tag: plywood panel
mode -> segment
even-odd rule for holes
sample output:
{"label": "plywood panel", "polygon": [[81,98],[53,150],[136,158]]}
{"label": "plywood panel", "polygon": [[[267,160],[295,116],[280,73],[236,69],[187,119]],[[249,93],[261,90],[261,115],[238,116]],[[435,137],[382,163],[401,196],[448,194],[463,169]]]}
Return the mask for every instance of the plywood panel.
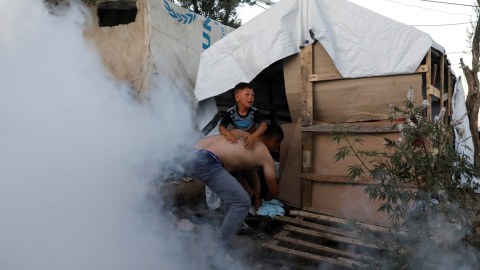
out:
{"label": "plywood panel", "polygon": [[[337,149],[346,144],[342,141],[340,145],[332,140],[333,135],[328,135],[314,134],[314,143],[315,147],[313,153],[313,167],[312,174],[321,175],[344,176],[348,176],[348,167],[360,163],[354,156],[349,156],[339,162],[335,162],[335,155],[338,151]],[[397,141],[400,136],[400,133],[381,133],[379,134],[367,134],[363,135],[357,134],[357,136],[365,141],[362,145],[355,145],[355,148],[359,150],[377,150],[381,151],[386,148],[383,143],[385,142],[384,137],[393,141]]]}
{"label": "plywood panel", "polygon": [[331,123],[340,122],[349,122],[379,120],[387,119],[390,115],[389,103],[401,107],[407,98],[408,89],[412,86],[415,94],[415,101],[418,106],[422,103],[422,78],[420,74],[380,77],[318,82],[314,83],[314,120]]}
{"label": "plywood panel", "polygon": [[301,180],[300,178],[302,162],[302,141],[300,120],[298,120],[296,124],[281,125],[285,136],[284,142],[283,140],[280,151],[281,164],[279,188],[280,192],[278,198],[283,201],[291,205],[299,207],[301,206]]}
{"label": "plywood panel", "polygon": [[[351,79],[344,79],[329,81],[314,82],[313,87],[313,98],[314,120],[328,123],[366,121],[387,119],[390,115],[389,104],[395,104],[400,107],[406,99],[407,92],[411,85],[415,92],[415,101],[418,106],[422,101],[421,89],[422,89],[422,74],[411,74],[405,75]],[[300,59],[300,54],[295,54],[284,59],[284,71],[286,94],[293,123],[301,116],[301,104],[302,82]],[[318,74],[322,74],[331,73],[334,67],[329,64],[328,55],[322,55],[322,49],[314,51],[314,63],[313,73]],[[320,66],[319,61],[325,63]]]}
{"label": "plywood panel", "polygon": [[317,182],[312,182],[312,207],[322,213],[347,219],[356,219],[363,222],[371,224],[388,225],[390,222],[386,213],[382,213],[376,212],[379,206],[379,202],[374,202],[369,200],[368,195],[364,193],[365,186],[360,185],[337,184]]}
{"label": "plywood panel", "polygon": [[321,45],[320,42],[315,42],[313,46],[314,53],[313,72],[316,74],[328,74],[337,77],[342,77],[341,75],[334,64],[333,60],[331,58],[326,51]]}
{"label": "plywood panel", "polygon": [[301,112],[301,94],[303,84],[301,72],[301,58],[299,53],[290,56],[283,59],[284,79],[285,83],[286,95],[292,121],[294,124],[300,118]]}

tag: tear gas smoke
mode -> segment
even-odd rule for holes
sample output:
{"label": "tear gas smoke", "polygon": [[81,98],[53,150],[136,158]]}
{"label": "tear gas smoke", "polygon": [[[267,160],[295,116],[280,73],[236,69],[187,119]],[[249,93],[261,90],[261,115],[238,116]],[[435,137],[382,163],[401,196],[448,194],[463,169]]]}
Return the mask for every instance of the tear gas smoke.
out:
{"label": "tear gas smoke", "polygon": [[195,135],[192,128],[190,105],[183,101],[167,80],[160,80],[153,84],[149,103],[143,105],[133,101],[129,84],[115,81],[102,65],[93,45],[83,39],[83,27],[88,19],[82,5],[72,1],[62,16],[51,16],[42,2],[37,0],[0,0],[0,82],[0,217],[0,269],[18,270],[39,269],[99,270],[112,269],[183,269],[191,265],[182,258],[183,245],[176,243],[181,236],[175,232],[173,217],[166,213],[159,215],[157,209],[147,207],[145,198],[152,175],[144,174],[142,170],[155,171],[177,154],[179,146],[191,143]]}

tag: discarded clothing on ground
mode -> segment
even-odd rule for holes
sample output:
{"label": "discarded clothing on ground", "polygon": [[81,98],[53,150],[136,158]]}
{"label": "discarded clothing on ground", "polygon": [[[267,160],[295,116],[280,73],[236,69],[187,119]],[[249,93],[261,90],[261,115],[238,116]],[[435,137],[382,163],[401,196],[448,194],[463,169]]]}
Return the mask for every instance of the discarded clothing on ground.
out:
{"label": "discarded clothing on ground", "polygon": [[278,215],[282,216],[285,214],[285,210],[283,208],[283,204],[279,201],[275,199],[269,200],[271,201],[266,201],[262,199],[262,205],[258,210],[256,213],[257,215],[268,216],[273,219],[275,217],[274,216]]}

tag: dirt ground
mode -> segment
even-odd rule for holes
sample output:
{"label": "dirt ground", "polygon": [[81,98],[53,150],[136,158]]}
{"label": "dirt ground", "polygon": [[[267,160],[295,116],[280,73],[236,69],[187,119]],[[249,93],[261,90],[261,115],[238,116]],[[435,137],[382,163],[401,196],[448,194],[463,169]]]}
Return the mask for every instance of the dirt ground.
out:
{"label": "dirt ground", "polygon": [[[251,235],[238,235],[233,239],[232,247],[237,264],[224,269],[246,270],[244,269],[278,269],[282,270],[299,269],[327,269],[331,270],[340,269],[345,269],[338,266],[328,265],[319,265],[318,263],[301,259],[297,257],[273,251],[261,245],[272,240],[274,235],[282,230],[284,224],[268,217],[247,217],[246,221],[249,226],[255,230],[255,234]],[[188,182],[181,180],[177,180],[164,183],[161,188],[157,191],[162,199],[164,204],[171,209],[175,209],[174,214],[179,222],[178,226],[185,227],[185,230],[190,230],[194,227],[199,231],[212,230],[212,228],[219,228],[223,220],[223,211],[209,211],[206,205],[205,194],[205,186],[199,181],[194,179]],[[471,246],[480,251],[480,204],[475,203],[475,212],[478,218],[473,220],[473,227],[475,232],[469,240]],[[287,206],[284,210],[288,210]]]}
{"label": "dirt ground", "polygon": [[[268,217],[247,217],[246,222],[254,231],[255,235],[238,235],[234,238],[231,250],[235,252],[234,257],[238,262],[236,266],[228,267],[228,269],[263,269],[277,269],[281,270],[302,269],[322,269],[317,264],[273,251],[263,247],[262,244],[271,240],[273,235],[282,229],[283,224]],[[180,222],[180,226],[185,226],[187,230],[189,225],[193,223],[197,228],[213,226],[219,227],[223,219],[223,215],[222,211],[209,211],[205,202],[205,187],[199,180],[193,180],[189,182],[179,181],[171,181],[163,185],[160,192],[165,204],[170,204],[176,209],[174,213]]]}

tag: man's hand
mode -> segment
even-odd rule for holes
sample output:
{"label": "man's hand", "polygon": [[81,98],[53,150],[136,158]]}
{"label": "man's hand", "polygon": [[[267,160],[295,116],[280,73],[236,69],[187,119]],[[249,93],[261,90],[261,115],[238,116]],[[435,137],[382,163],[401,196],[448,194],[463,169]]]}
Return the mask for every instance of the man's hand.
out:
{"label": "man's hand", "polygon": [[254,144],[255,141],[257,137],[254,135],[252,134],[247,137],[245,145],[247,149],[249,149],[253,148]]}
{"label": "man's hand", "polygon": [[225,135],[226,138],[228,142],[230,142],[232,144],[236,144],[238,139],[236,136],[231,133],[232,132],[227,131]]}

